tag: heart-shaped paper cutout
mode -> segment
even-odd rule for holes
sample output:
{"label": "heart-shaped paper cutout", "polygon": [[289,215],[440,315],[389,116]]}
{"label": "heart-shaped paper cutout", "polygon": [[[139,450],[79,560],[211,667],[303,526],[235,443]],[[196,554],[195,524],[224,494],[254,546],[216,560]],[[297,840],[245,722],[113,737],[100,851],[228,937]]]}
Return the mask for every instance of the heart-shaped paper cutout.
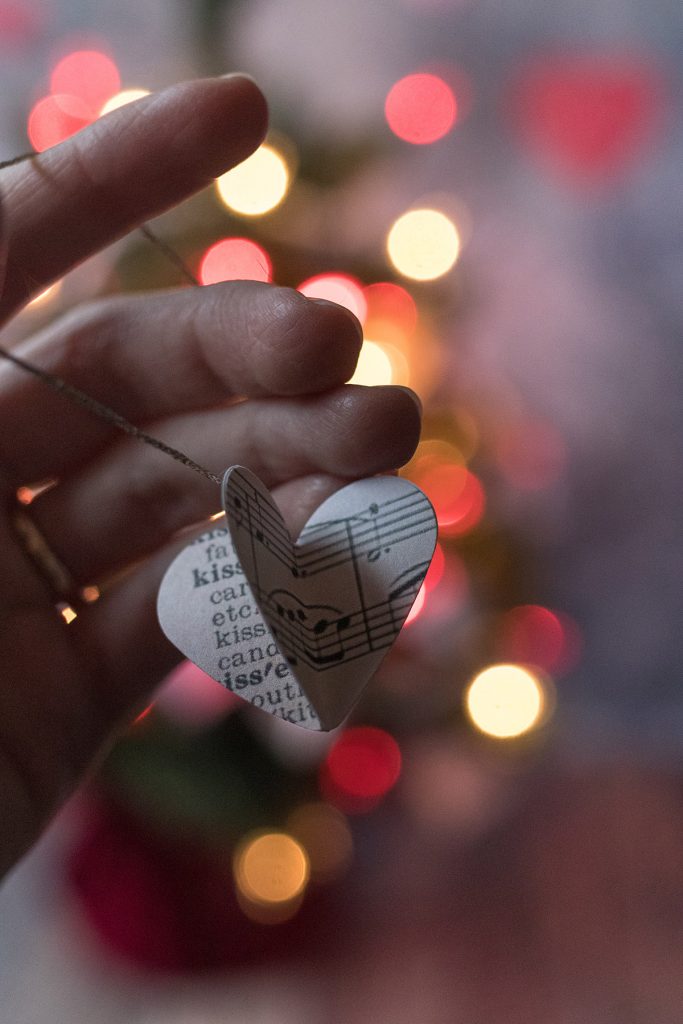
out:
{"label": "heart-shaped paper cutout", "polygon": [[240,466],[228,469],[223,482],[223,500],[226,517],[189,544],[171,564],[162,582],[158,599],[158,618],[167,637],[194,663],[239,696],[278,717],[312,730],[331,730],[346,717],[397,636],[421,586],[436,545],[437,525],[432,505],[418,487],[399,477],[378,477],[355,482],[335,493],[314,512],[294,545],[271,494],[254,474]]}

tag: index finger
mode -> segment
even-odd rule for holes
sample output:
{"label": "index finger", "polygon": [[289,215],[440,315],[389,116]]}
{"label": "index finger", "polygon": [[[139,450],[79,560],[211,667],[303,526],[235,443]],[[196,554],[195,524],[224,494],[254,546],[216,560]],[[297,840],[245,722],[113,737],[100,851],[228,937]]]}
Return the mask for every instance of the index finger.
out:
{"label": "index finger", "polygon": [[24,163],[8,168],[0,176],[4,210],[7,262],[4,288],[0,302],[0,320],[5,319],[35,293],[90,255],[210,183],[212,179],[244,159],[262,142],[267,126],[267,105],[257,86],[247,76],[235,75],[223,78],[198,80],[177,85],[112,112],[61,144]]}

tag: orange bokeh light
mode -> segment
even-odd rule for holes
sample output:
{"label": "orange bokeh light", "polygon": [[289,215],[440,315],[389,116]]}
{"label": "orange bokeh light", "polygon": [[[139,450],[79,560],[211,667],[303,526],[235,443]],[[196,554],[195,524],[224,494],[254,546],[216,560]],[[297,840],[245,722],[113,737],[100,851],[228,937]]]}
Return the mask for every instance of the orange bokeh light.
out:
{"label": "orange bokeh light", "polygon": [[249,239],[236,237],[223,239],[213,244],[203,255],[199,269],[199,278],[202,285],[208,285],[231,280],[252,280],[266,282],[272,281],[272,265],[266,250]]}
{"label": "orange bokeh light", "polygon": [[361,283],[355,278],[350,275],[325,273],[310,278],[300,284],[297,289],[308,298],[320,298],[332,301],[349,309],[363,323],[367,314],[367,304]]}
{"label": "orange bokeh light", "polygon": [[121,89],[120,75],[115,63],[106,54],[93,50],[79,50],[68,54],[57,63],[52,72],[50,80],[50,88],[53,95],[76,97],[84,103],[89,112],[91,120],[97,117],[104,103]]}
{"label": "orange bokeh light", "polygon": [[457,109],[455,96],[449,85],[441,78],[433,74],[422,73],[409,75],[396,82],[387,95],[385,106],[385,115],[390,128],[401,139],[413,144],[428,144],[436,141],[446,135],[455,124]]}
{"label": "orange bokeh light", "polygon": [[417,324],[417,309],[414,299],[405,288],[390,282],[379,282],[365,287],[364,294],[367,305],[367,314],[369,319],[386,320],[398,324],[407,335],[411,335]]}
{"label": "orange bokeh light", "polygon": [[62,142],[90,123],[92,119],[88,108],[83,101],[76,97],[64,94],[44,97],[35,104],[28,117],[27,134],[33,148],[38,152],[42,152]]}
{"label": "orange bokeh light", "polygon": [[435,510],[440,532],[445,535],[454,536],[464,534],[475,526],[482,518],[485,508],[485,496],[482,485],[476,476],[462,465],[440,463],[429,467],[419,478],[419,485],[429,498]]}
{"label": "orange bokeh light", "polygon": [[364,813],[375,807],[397,782],[401,769],[401,754],[397,741],[387,732],[376,727],[361,726],[347,729],[333,745],[321,767],[320,786],[323,794],[329,801],[348,813]]}

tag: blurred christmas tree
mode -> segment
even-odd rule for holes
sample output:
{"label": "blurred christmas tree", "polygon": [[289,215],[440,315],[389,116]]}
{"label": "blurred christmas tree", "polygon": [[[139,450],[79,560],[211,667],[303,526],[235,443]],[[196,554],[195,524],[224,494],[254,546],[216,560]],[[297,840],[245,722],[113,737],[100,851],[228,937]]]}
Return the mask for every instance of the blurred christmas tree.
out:
{"label": "blurred christmas tree", "polygon": [[[562,446],[543,425],[523,424],[502,431],[495,416],[463,407],[451,382],[454,326],[469,302],[466,276],[460,265],[462,235],[449,207],[409,208],[386,225],[386,244],[372,252],[350,246],[347,214],[356,205],[361,171],[386,167],[394,147],[432,145],[458,126],[457,86],[432,73],[404,77],[390,91],[384,113],[389,128],[355,145],[313,144],[297,137],[296,122],[274,104],[272,133],[258,152],[153,229],[181,260],[137,234],[116,256],[101,292],[188,285],[184,264],[202,285],[233,279],[271,280],[348,306],[364,324],[366,339],[353,383],[410,385],[425,405],[424,437],[404,473],[428,494],[441,527],[435,559],[401,636],[347,727],[329,740],[265,720],[186,662],[116,746],[91,789],[81,833],[68,872],[91,921],[114,950],[152,969],[198,969],[241,960],[318,937],[328,894],[341,885],[352,861],[353,833],[349,817],[370,815],[384,802],[404,771],[420,775],[407,754],[429,737],[446,750],[471,749],[474,734],[488,758],[497,742],[503,763],[522,763],[539,752],[553,708],[553,679],[570,668],[578,653],[576,629],[567,617],[536,604],[533,557],[496,517],[495,490],[501,474],[525,487],[543,486],[561,467]],[[225,67],[225,31],[235,4],[219,0],[193,4],[199,70],[210,74]],[[442,801],[443,763],[422,758],[423,781],[410,786],[418,805]],[[44,149],[39,119],[30,128],[33,146]],[[80,125],[59,123],[66,134]],[[462,766],[452,762],[454,780]]]}

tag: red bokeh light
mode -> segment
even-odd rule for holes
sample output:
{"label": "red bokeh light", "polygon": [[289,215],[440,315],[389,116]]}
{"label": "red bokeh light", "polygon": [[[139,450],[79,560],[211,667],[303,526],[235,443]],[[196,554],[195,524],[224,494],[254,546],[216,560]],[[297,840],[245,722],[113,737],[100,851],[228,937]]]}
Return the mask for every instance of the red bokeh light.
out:
{"label": "red bokeh light", "polygon": [[522,605],[511,609],[502,617],[498,632],[497,643],[498,654],[502,660],[532,665],[550,673],[559,673],[567,671],[575,665],[580,657],[581,643],[579,628],[570,617],[538,605]]}
{"label": "red bokeh light", "polygon": [[440,532],[445,535],[454,536],[463,534],[474,527],[482,518],[485,508],[485,495],[481,484],[476,476],[463,466],[440,463],[429,468],[420,476],[419,484],[434,506]]}
{"label": "red bokeh light", "polygon": [[407,334],[411,334],[416,327],[418,314],[414,299],[406,289],[390,282],[379,282],[365,287],[364,294],[367,305],[367,314],[369,319],[388,320],[395,322],[400,325]]}
{"label": "red bokeh light", "polygon": [[55,95],[76,97],[84,103],[93,119],[97,117],[103,104],[121,88],[121,81],[118,69],[113,61],[103,53],[92,50],[78,50],[67,55],[57,63],[52,73],[50,81],[51,92]]}
{"label": "red bokeh light", "polygon": [[29,115],[27,126],[27,134],[33,148],[38,152],[42,152],[63,141],[71,136],[91,122],[90,112],[84,103],[76,97],[68,95],[46,96],[35,104]]}
{"label": "red bokeh light", "polygon": [[250,239],[236,237],[221,240],[212,245],[203,255],[199,269],[199,278],[202,285],[208,285],[231,280],[252,280],[266,282],[272,281],[272,264],[266,251]]}
{"label": "red bokeh light", "polygon": [[424,586],[427,592],[433,590],[438,584],[443,577],[446,563],[445,555],[441,545],[437,543],[432,560],[424,581]]}
{"label": "red bokeh light", "polygon": [[390,128],[402,140],[415,144],[429,144],[445,136],[451,129],[455,123],[457,111],[456,100],[451,88],[444,80],[433,74],[422,73],[407,76],[396,82],[387,95],[385,106],[385,115]]}
{"label": "red bokeh light", "polygon": [[42,27],[42,14],[37,7],[32,6],[24,0],[20,2],[8,2],[0,3],[0,43],[12,46],[27,42],[39,32]]}
{"label": "red bokeh light", "polygon": [[401,769],[401,754],[398,744],[390,734],[378,728],[366,726],[348,728],[331,748],[321,768],[320,785],[323,796],[348,813],[360,813],[368,811],[375,807],[397,782]]}
{"label": "red bokeh light", "polygon": [[661,72],[648,61],[634,55],[579,53],[548,55],[533,61],[524,68],[512,92],[514,117],[524,141],[544,159],[578,183],[608,178],[626,166],[661,126],[664,94]]}
{"label": "red bokeh light", "polygon": [[367,305],[362,286],[358,280],[350,275],[325,273],[310,278],[300,284],[297,289],[308,298],[320,298],[332,301],[350,310],[363,323],[367,314]]}

